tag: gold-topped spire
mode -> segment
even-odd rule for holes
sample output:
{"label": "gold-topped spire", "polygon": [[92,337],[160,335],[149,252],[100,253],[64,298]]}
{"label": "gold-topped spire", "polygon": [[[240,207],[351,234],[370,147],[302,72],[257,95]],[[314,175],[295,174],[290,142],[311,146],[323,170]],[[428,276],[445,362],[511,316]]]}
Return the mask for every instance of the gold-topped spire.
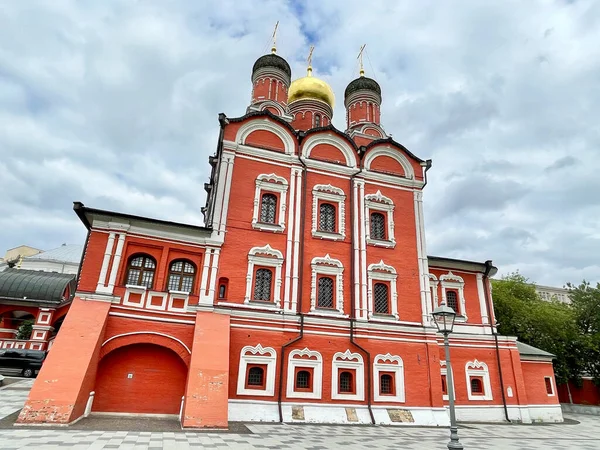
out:
{"label": "gold-topped spire", "polygon": [[272,37],[273,42],[271,50],[271,51],[274,55],[276,52],[276,43],[277,33],[279,21],[276,22],[276,23]]}
{"label": "gold-topped spire", "polygon": [[360,77],[364,77],[364,73],[363,58],[363,53],[366,46],[366,44],[363,44],[360,49],[359,53],[357,57],[360,63]]}
{"label": "gold-topped spire", "polygon": [[307,70],[307,76],[312,76],[312,55],[314,50],[314,46],[311,46],[307,60],[308,65]]}

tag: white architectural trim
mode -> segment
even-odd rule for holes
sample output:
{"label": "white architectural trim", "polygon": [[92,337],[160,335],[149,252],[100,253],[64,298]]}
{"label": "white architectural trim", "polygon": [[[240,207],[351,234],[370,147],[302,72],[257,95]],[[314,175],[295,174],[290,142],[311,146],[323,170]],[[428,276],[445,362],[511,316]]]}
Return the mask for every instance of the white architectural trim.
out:
{"label": "white architectural trim", "polygon": [[124,245],[125,237],[125,233],[118,233],[118,239],[116,249],[113,257],[113,261],[107,286],[100,286],[97,292],[109,294],[113,293],[117,275],[117,273],[120,267],[120,262]]}
{"label": "white architectural trim", "polygon": [[277,136],[283,141],[285,152],[286,154],[291,155],[294,153],[295,143],[293,138],[288,131],[285,130],[282,126],[277,124],[266,118],[257,118],[246,123],[240,127],[236,135],[235,142],[239,144],[246,145],[245,142],[248,136],[253,132],[259,130],[263,130],[271,132]]}
{"label": "white architectural trim", "polygon": [[360,285],[360,259],[359,236],[359,222],[358,189],[358,184],[355,180],[351,188],[353,191],[353,204],[350,206],[353,208],[354,218],[352,225],[353,240],[354,264],[353,271],[354,269],[354,286],[353,286],[355,298],[355,309],[354,314],[356,318],[361,318],[361,308]]}
{"label": "white architectural trim", "polygon": [[[371,245],[393,248],[396,244],[394,233],[394,204],[392,200],[382,194],[379,189],[375,194],[371,194],[365,195],[364,201],[365,205],[365,217],[364,217],[366,233],[366,242]],[[387,239],[383,240],[375,239],[371,238],[370,233],[370,216],[371,210],[383,212],[385,214],[387,226]]]}
{"label": "white architectural trim", "polygon": [[101,292],[105,287],[109,264],[112,253],[116,232],[110,232],[108,238],[100,273],[98,281],[96,291]]}
{"label": "white architectural trim", "polygon": [[544,386],[545,384],[545,380],[548,379],[550,380],[551,387],[551,391],[553,392],[549,393],[547,391],[547,396],[551,397],[556,395],[556,393],[554,385],[554,381],[553,377],[549,376],[545,376],[544,379]]}
{"label": "white architectural trim", "polygon": [[[321,399],[322,395],[322,382],[323,362],[321,354],[317,351],[312,351],[305,347],[303,350],[295,350],[291,351],[288,360],[287,384],[286,395],[289,398]],[[312,392],[304,391],[295,391],[295,374],[296,368],[313,368]],[[305,356],[309,358],[302,358]]]}
{"label": "white architectural trim", "polygon": [[483,324],[489,324],[489,320],[486,303],[485,297],[485,293],[483,281],[483,274],[477,272],[476,276],[478,296],[480,305],[480,310]]}
{"label": "white architectural trim", "polygon": [[275,276],[273,282],[273,303],[279,308],[281,305],[282,266],[284,261],[283,254],[278,250],[274,249],[268,244],[263,247],[254,247],[250,249],[248,257],[248,268],[246,280],[246,290],[244,303],[247,304],[251,302],[252,290],[255,270],[254,269],[255,265],[271,267],[275,268]]}
{"label": "white architectural trim", "polygon": [[[237,395],[270,396],[274,396],[276,362],[277,356],[277,352],[271,347],[263,348],[260,343],[256,346],[247,346],[243,347],[240,353],[240,361],[238,374]],[[265,389],[246,389],[247,366],[254,364],[267,365],[265,385]],[[246,353],[252,353],[249,355]]]}
{"label": "white architectural trim", "polygon": [[[491,385],[488,367],[486,363],[480,362],[476,359],[472,361],[467,362],[465,367],[468,396],[468,400],[493,400]],[[472,377],[481,377],[483,380],[483,395],[475,394],[471,393],[471,385],[470,378]]]}
{"label": "white architectural trim", "polygon": [[293,261],[292,253],[293,249],[293,234],[294,224],[296,193],[295,189],[296,185],[297,170],[292,167],[290,174],[290,192],[288,214],[288,224],[286,244],[286,250],[285,257],[288,262],[285,269],[284,297],[283,298],[284,309],[287,311],[292,311],[291,293],[292,281],[292,265],[289,261]]}
{"label": "white architectural trim", "polygon": [[293,263],[292,278],[292,296],[290,310],[295,311],[297,307],[297,303],[299,283],[299,272],[300,268],[299,266],[300,228],[301,230],[300,223],[304,216],[304,211],[302,211],[302,176],[303,174],[301,170],[297,171],[296,184],[296,196],[295,209],[294,226],[293,249],[293,258],[292,265]]}
{"label": "white architectural trim", "polygon": [[[330,184],[316,184],[312,190],[313,199],[312,210],[312,236],[324,239],[341,240],[345,239],[345,202],[346,196],[344,192],[341,188],[335,187]],[[336,221],[337,228],[337,232],[333,233],[325,232],[318,230],[319,210],[319,200],[337,204],[337,217]]]}
{"label": "white architectural trim", "polygon": [[[166,310],[167,306],[167,301],[168,293],[165,292],[147,291],[146,297],[145,308],[151,310]],[[151,302],[153,297],[156,298],[161,298],[161,305],[152,305]]]}
{"label": "white architectural trim", "polygon": [[[332,362],[332,376],[331,381],[332,391],[331,398],[335,400],[353,400],[364,401],[364,365],[362,356],[357,353],[351,353],[349,349],[344,352],[338,352],[334,354]],[[353,369],[355,372],[355,378],[354,382],[355,386],[355,394],[340,393],[338,384],[339,382],[339,374],[340,369]]]}
{"label": "white architectural trim", "polygon": [[[167,309],[168,311],[179,312],[186,312],[189,299],[189,294],[187,293],[174,291],[170,291],[168,300]],[[179,299],[183,300],[183,307],[174,307],[174,299]]]}
{"label": "white architectural trim", "polygon": [[360,255],[361,287],[360,304],[361,302],[361,317],[363,320],[367,320],[369,311],[367,297],[367,278],[366,245],[366,232],[365,221],[367,220],[365,216],[365,198],[364,189],[365,185],[364,182],[357,181],[359,192],[358,198],[360,203],[359,210],[363,218],[359,218],[360,222]]}
{"label": "white architectural trim", "polygon": [[204,255],[202,268],[201,279],[199,294],[199,304],[207,304],[212,305],[212,301],[210,301],[207,294],[208,280],[210,270],[210,260],[216,249],[207,248]]}
{"label": "white architectural trim", "polygon": [[[125,295],[124,295],[122,304],[126,306],[133,306],[139,308],[144,308],[146,297],[147,288],[144,286],[126,285]],[[140,294],[140,302],[133,302],[129,301],[130,295],[132,294]]]}
{"label": "white architectural trim", "polygon": [[[403,361],[401,357],[396,355],[392,355],[388,352],[387,354],[379,354],[375,356],[373,367],[373,383],[375,387],[374,392],[374,401],[387,402],[405,402],[404,371]],[[380,372],[390,372],[394,373],[395,395],[382,395],[380,391],[380,382],[379,378]]]}
{"label": "white architectural trim", "polygon": [[105,346],[109,342],[115,339],[122,337],[136,335],[156,335],[165,337],[175,341],[182,345],[190,355],[191,354],[191,350],[184,342],[179,339],[167,334],[163,333],[156,332],[150,331],[138,331],[136,332],[132,332],[124,333],[117,335],[111,337],[103,342],[101,346]]}
{"label": "white architectural trim", "polygon": [[[255,192],[252,222],[253,228],[272,231],[283,231],[285,228],[286,196],[288,187],[288,181],[283,177],[273,174],[260,174],[255,181],[256,187]],[[279,193],[278,204],[278,224],[266,224],[259,222],[260,215],[261,197],[264,192],[274,192]]]}
{"label": "white architectural trim", "polygon": [[422,322],[423,326],[431,326],[431,314],[435,307],[432,300],[428,260],[426,248],[426,235],[424,226],[422,192],[421,190],[414,190],[414,205],[415,221],[417,244],[417,250],[419,273],[419,283],[420,287]]}
{"label": "white architectural trim", "polygon": [[378,263],[369,265],[367,270],[368,286],[367,294],[368,312],[369,321],[375,317],[380,320],[386,317],[379,315],[375,316],[374,307],[373,288],[374,290],[374,281],[385,281],[390,283],[390,313],[391,315],[390,320],[399,321],[398,306],[397,279],[397,273],[394,267],[387,265],[382,260]]}
{"label": "white architectural trim", "polygon": [[338,314],[344,314],[343,281],[343,272],[344,270],[342,262],[336,259],[331,258],[329,254],[326,254],[325,257],[316,257],[311,260],[311,269],[312,273],[311,280],[311,303],[310,312],[318,311],[322,312],[325,310],[317,308],[317,295],[318,297],[317,281],[318,275],[330,275],[335,277],[334,303],[334,307]]}
{"label": "white architectural trim", "polygon": [[[357,167],[356,155],[354,149],[343,139],[334,135],[318,133],[320,134],[313,134],[307,138],[302,147],[301,155],[306,158],[310,158],[311,151],[318,145],[323,144],[331,145],[341,151],[346,160],[345,165],[353,168]],[[332,164],[322,162],[326,167]]]}
{"label": "white architectural trim", "polygon": [[467,320],[466,305],[466,301],[464,295],[464,281],[462,277],[455,275],[450,270],[447,274],[441,275],[439,279],[441,284],[442,296],[442,301],[447,305],[446,292],[447,289],[455,289],[459,292],[459,297],[458,299],[459,303],[460,311],[456,311],[457,316],[462,316],[466,322]]}
{"label": "white architectural trim", "polygon": [[406,157],[400,150],[388,146],[386,147],[376,147],[370,150],[367,154],[364,161],[364,168],[370,171],[373,160],[380,156],[386,156],[391,158],[395,160],[403,167],[405,174],[405,178],[414,179],[415,176],[414,171],[410,162]]}

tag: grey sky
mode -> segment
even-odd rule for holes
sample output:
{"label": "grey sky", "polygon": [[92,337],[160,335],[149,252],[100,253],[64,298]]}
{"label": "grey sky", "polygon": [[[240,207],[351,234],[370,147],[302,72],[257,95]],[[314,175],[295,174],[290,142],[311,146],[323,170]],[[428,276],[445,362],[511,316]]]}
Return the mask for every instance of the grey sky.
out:
{"label": "grey sky", "polygon": [[561,285],[568,281],[600,280],[600,125],[600,1],[403,1],[395,2],[333,1],[283,2],[201,1],[87,2],[50,0],[4,2],[0,9],[0,251],[22,244],[48,249],[67,243],[83,243],[85,231],[71,210],[71,201],[79,200],[90,206],[199,224],[208,170],[207,158],[216,148],[219,111],[233,117],[243,114],[250,97],[250,71],[254,60],[267,51],[273,24],[280,20],[279,53],[291,63],[294,78],[303,76],[308,45],[316,45],[313,62],[315,74],[330,82],[337,97],[334,124],[344,130],[343,89],[358,74],[356,55],[361,44],[367,43],[366,74],[377,79],[383,90],[382,121],[387,131],[419,157],[434,159],[424,199],[429,254],[479,260],[492,259],[503,273],[517,269],[540,284]]}

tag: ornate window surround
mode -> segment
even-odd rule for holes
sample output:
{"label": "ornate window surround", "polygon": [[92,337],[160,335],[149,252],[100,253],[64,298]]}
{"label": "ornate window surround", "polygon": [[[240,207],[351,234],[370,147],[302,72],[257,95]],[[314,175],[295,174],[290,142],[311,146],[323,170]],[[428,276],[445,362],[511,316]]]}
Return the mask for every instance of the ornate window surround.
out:
{"label": "ornate window surround", "polygon": [[[373,379],[377,386],[374,393],[374,401],[387,402],[405,402],[404,373],[404,367],[402,357],[388,353],[386,354],[379,354],[375,356],[373,367]],[[379,382],[380,372],[394,372],[395,395],[382,395],[380,392],[380,384]]]}
{"label": "ornate window surround", "polygon": [[[440,368],[441,374],[439,375],[445,375],[446,377],[446,382],[448,382],[446,361],[444,360],[440,360],[440,362],[441,370]],[[454,381],[454,373],[452,369],[453,389],[453,396],[455,400],[456,398],[456,391]],[[449,395],[447,394],[443,394],[443,400],[449,401]]]}
{"label": "ornate window surround", "polygon": [[[343,281],[343,273],[344,269],[341,261],[331,258],[329,254],[326,254],[325,257],[316,257],[311,260],[311,269],[312,273],[311,280],[311,300],[310,313],[315,314],[332,315],[344,314]],[[317,308],[317,287],[318,275],[329,275],[335,277],[334,294],[334,311],[330,311]]]}
{"label": "ornate window surround", "polygon": [[[288,360],[287,382],[286,395],[289,398],[298,398],[321,399],[322,395],[322,383],[323,361],[321,354],[317,351],[312,351],[305,347],[303,350],[291,350]],[[296,368],[313,368],[312,392],[300,391],[295,391],[295,378]],[[316,359],[306,359],[301,357],[306,356]]]}
{"label": "ornate window surround", "polygon": [[[357,353],[351,353],[349,349],[344,352],[338,352],[334,354],[332,361],[332,390],[331,399],[350,400],[364,401],[364,365],[362,356]],[[355,370],[355,393],[351,394],[340,393],[338,384],[339,382],[339,369],[351,369]]]}
{"label": "ornate window surround", "polygon": [[446,289],[456,289],[458,292],[458,302],[460,306],[460,311],[457,311],[456,321],[461,322],[467,322],[466,305],[466,301],[464,295],[464,281],[462,277],[456,275],[449,271],[448,273],[440,276],[439,280],[441,285],[442,293],[442,301],[447,305],[446,293]]}
{"label": "ornate window surround", "polygon": [[[243,347],[240,353],[240,360],[238,374],[237,395],[268,396],[274,396],[275,380],[275,374],[277,354],[275,350],[271,347],[263,348],[260,343],[256,346],[247,346]],[[254,364],[259,365],[267,365],[267,369],[265,375],[266,381],[264,390],[256,389],[250,389],[246,388],[247,367]],[[252,355],[246,355],[249,351]]]}
{"label": "ornate window surround", "polygon": [[[397,278],[397,272],[392,266],[386,265],[382,260],[376,264],[370,264],[367,269],[367,294],[368,316],[369,320],[398,321],[399,319],[398,309]],[[390,316],[374,315],[374,302],[373,297],[374,281],[382,281],[390,283]]]}
{"label": "ornate window surround", "polygon": [[[394,248],[396,244],[394,233],[395,224],[393,215],[395,207],[393,201],[389,198],[383,195],[379,189],[375,194],[368,194],[364,196],[365,218],[365,231],[367,244],[381,247]],[[372,239],[370,236],[370,219],[371,211],[378,212],[383,212],[386,218],[387,228],[387,239],[383,240],[377,239]]]}
{"label": "ornate window surround", "polygon": [[[323,239],[340,240],[345,240],[345,204],[346,196],[343,190],[330,184],[316,184],[312,190],[313,199],[312,210],[312,236]],[[336,210],[337,214],[337,232],[333,233],[321,231],[318,230],[319,212],[319,201],[322,201],[337,204]]]}
{"label": "ornate window surround", "polygon": [[246,280],[246,290],[244,304],[251,304],[253,286],[255,275],[255,266],[273,267],[275,270],[275,274],[273,282],[273,306],[277,308],[281,308],[282,267],[284,261],[283,254],[279,251],[274,249],[268,244],[263,247],[254,247],[250,249],[248,256],[248,268]]}
{"label": "ornate window surround", "polygon": [[[476,360],[467,362],[465,367],[466,379],[469,400],[493,400],[489,371],[487,364]],[[470,381],[471,377],[481,377],[483,380],[483,395],[473,394],[471,390],[471,385]]]}
{"label": "ornate window surround", "polygon": [[[252,227],[254,228],[268,231],[283,232],[285,228],[286,196],[288,188],[288,181],[283,177],[273,174],[259,174],[255,182],[256,186],[255,191],[254,204],[252,220]],[[278,224],[266,224],[259,221],[262,194],[267,192],[278,193]]]}

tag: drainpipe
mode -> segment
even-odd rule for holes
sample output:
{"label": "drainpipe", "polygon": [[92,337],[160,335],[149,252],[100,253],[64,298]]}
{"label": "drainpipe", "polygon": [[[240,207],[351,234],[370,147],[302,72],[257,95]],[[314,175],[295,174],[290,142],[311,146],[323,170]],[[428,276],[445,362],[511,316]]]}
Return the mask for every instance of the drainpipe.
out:
{"label": "drainpipe", "polygon": [[424,183],[422,189],[426,186],[428,181],[427,178],[427,172],[432,166],[432,159],[428,159],[423,163],[421,163],[421,166],[424,167],[424,173],[423,171],[424,177]]}
{"label": "drainpipe", "polygon": [[483,277],[485,302],[490,324],[490,328],[495,340],[495,346],[497,361],[502,396],[503,406],[506,421],[511,422],[508,414],[503,377],[503,373],[501,364],[497,332],[494,327],[492,320],[493,315],[491,309],[489,286],[489,274],[493,266],[491,260],[487,260],[485,263],[485,271]]}
{"label": "drainpipe", "polygon": [[[278,407],[279,418],[279,422],[283,424],[282,402],[285,353],[287,347],[301,340],[304,335],[304,315],[302,307],[304,270],[305,230],[305,220],[304,213],[306,204],[307,192],[307,167],[299,154],[299,160],[303,167],[302,194],[301,205],[299,211],[301,212],[300,229],[300,234],[299,277],[298,301],[297,310],[300,317],[300,330],[298,336],[281,347],[281,359],[279,367]],[[299,137],[304,138],[304,132]]]}
{"label": "drainpipe", "polygon": [[[370,352],[360,345],[354,340],[355,310],[356,299],[354,286],[355,282],[355,274],[354,267],[356,263],[354,255],[355,235],[354,230],[352,230],[351,237],[351,243],[350,247],[351,253],[351,286],[350,339],[351,344],[355,346],[366,355],[367,365],[366,363],[367,381],[367,404],[372,424],[376,424],[372,409],[372,381],[371,360],[371,356]],[[350,177],[350,223],[353,228],[354,226],[354,221],[359,218],[354,218],[354,178],[363,170],[361,169]]]}

